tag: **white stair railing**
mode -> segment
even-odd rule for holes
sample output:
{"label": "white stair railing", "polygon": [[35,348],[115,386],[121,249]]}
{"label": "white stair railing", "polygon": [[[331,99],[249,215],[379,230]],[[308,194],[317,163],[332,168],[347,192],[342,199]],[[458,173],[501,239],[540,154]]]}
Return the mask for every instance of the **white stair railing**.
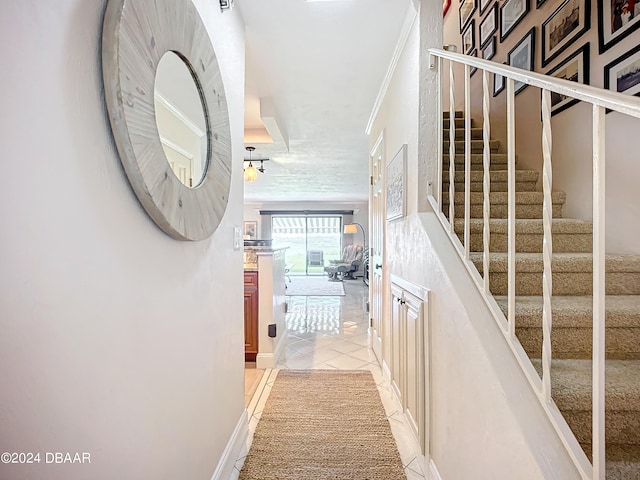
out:
{"label": "white stair railing", "polygon": [[[449,62],[449,206],[448,219],[442,212],[442,185],[443,132],[439,131],[437,188],[435,197],[430,198],[438,215],[485,298],[531,385],[583,478],[593,480],[605,480],[605,214],[605,110],[609,109],[636,118],[640,118],[640,99],[625,95],[535,73],[445,50],[429,49],[430,53],[435,59],[429,63],[438,69],[438,109],[442,112],[442,76],[445,60]],[[588,102],[593,108],[593,390],[592,463],[587,458],[551,397],[552,263],[552,153],[551,92]],[[538,375],[515,335],[516,207],[515,176],[515,84],[516,80],[541,89],[543,172],[543,325],[542,379]],[[489,73],[504,77],[506,87],[508,212],[507,216],[508,306],[506,318],[490,293],[489,285],[490,269],[490,156]],[[471,165],[470,68],[477,68],[482,72],[483,142],[483,276],[479,275],[470,257],[470,187]],[[464,66],[465,161],[464,166],[465,181],[463,245],[459,242],[455,229],[455,85],[454,64]]]}

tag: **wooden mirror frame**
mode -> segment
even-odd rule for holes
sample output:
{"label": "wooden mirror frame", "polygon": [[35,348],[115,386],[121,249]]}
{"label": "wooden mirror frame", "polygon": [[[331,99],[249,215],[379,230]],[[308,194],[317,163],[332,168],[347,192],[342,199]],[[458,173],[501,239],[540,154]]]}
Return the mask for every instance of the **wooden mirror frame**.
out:
{"label": "wooden mirror frame", "polygon": [[[226,98],[219,65],[208,33],[196,8],[190,0],[109,0],[105,13],[102,37],[102,64],[106,103],[113,133],[120,158],[131,185],[141,204],[156,224],[173,239],[194,241],[206,239],[217,229],[227,208],[232,172],[230,124]],[[184,186],[173,173],[164,153],[155,121],[154,88],[156,72],[159,61],[167,51],[172,51],[180,56],[190,70],[199,91],[206,122],[207,152],[206,172],[200,184],[194,188]]]}

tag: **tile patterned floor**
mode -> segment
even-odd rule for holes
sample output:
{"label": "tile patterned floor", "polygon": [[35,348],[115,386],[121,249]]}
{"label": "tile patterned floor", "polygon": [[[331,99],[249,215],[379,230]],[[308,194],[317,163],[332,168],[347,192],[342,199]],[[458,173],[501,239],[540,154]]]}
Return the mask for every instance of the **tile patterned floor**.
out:
{"label": "tile patterned floor", "polygon": [[[288,335],[284,352],[276,369],[367,369],[371,371],[376,381],[402,460],[408,480],[425,480],[419,454],[414,450],[415,446],[401,411],[397,407],[383,378],[382,372],[372,351],[369,347],[367,303],[368,290],[365,284],[357,280],[348,281],[344,283],[346,296],[299,296],[287,297],[288,311],[286,319]],[[252,437],[276,374],[274,370],[266,373],[248,407],[249,419],[249,437],[246,445],[236,464],[233,479],[237,478],[251,443]]]}

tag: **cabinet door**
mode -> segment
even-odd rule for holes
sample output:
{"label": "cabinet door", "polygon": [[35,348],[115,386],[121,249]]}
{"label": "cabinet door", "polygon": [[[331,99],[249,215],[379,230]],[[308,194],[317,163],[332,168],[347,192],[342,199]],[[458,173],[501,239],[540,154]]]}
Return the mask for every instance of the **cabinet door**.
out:
{"label": "cabinet door", "polygon": [[425,388],[424,381],[425,355],[424,357],[423,312],[424,306],[423,301],[405,292],[406,320],[405,325],[406,367],[405,410],[405,416],[416,438],[424,450],[425,433],[423,427],[425,406],[424,397]]}
{"label": "cabinet door", "polygon": [[258,351],[258,301],[257,272],[254,277],[247,278],[248,274],[245,273],[244,302],[244,327],[245,349],[245,361],[255,362]]}

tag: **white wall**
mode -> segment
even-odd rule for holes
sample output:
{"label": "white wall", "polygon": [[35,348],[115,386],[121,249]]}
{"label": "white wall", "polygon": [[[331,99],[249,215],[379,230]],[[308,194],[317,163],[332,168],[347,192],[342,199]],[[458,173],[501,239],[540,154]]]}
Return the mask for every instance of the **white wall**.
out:
{"label": "white wall", "polygon": [[[607,232],[606,239],[608,252],[627,253],[640,253],[637,239],[640,233],[638,192],[632,179],[640,177],[640,163],[636,161],[637,154],[629,140],[640,128],[640,120],[627,117],[617,113],[606,115],[607,149]],[[553,189],[567,192],[567,200],[563,211],[565,217],[590,219],[592,215],[591,154],[592,123],[590,106],[582,103],[552,116],[553,152]],[[547,1],[539,10],[532,1],[531,10],[507,37],[504,42],[500,42],[498,29],[496,54],[490,61],[502,63],[507,61],[508,52],[532,27],[536,25],[535,58],[535,72],[546,73],[588,42],[590,43],[590,85],[604,88],[604,66],[640,43],[640,30],[636,31],[602,54],[598,54],[597,2],[591,2],[591,27],[548,65],[543,68],[541,58],[541,26],[562,2]],[[542,171],[540,91],[533,87],[528,87],[516,97],[516,147],[519,167]],[[506,90],[491,100],[491,137],[505,142],[506,137]],[[459,29],[459,0],[453,0],[444,23],[444,44],[454,44],[461,51],[461,37]],[[482,82],[480,72],[471,77],[472,116],[482,125]],[[457,69],[456,107],[462,111],[464,96],[461,69]],[[478,9],[474,15],[476,26],[476,46],[478,43],[478,28],[481,20]],[[448,89],[448,72],[443,81]],[[443,97],[448,109],[448,92]],[[504,142],[501,151],[507,151]]]}
{"label": "white wall", "polygon": [[[243,412],[243,372],[242,251],[232,251],[233,226],[242,224],[242,175],[234,175],[228,210],[218,230],[206,241],[192,243],[173,240],[156,227],[139,204],[127,181],[114,146],[102,92],[100,41],[104,1],[62,0],[55,2],[16,0],[2,3],[0,55],[5,66],[0,77],[0,142],[3,146],[3,173],[0,191],[1,246],[0,309],[0,452],[90,452],[90,465],[0,465],[0,478],[101,479],[127,478],[210,479]],[[241,172],[243,145],[244,29],[236,10],[222,15],[214,2],[195,0],[208,28],[220,63],[230,110],[235,173]]]}
{"label": "white wall", "polygon": [[[432,165],[419,166],[418,138],[428,137],[428,133],[418,130],[425,127],[418,120],[433,103],[419,104],[420,83],[425,80],[418,75],[420,58],[427,61],[424,45],[438,43],[431,29],[425,29],[421,39],[417,21],[410,34],[370,136],[372,144],[383,130],[385,135],[385,159],[387,164],[403,143],[408,143],[408,217],[387,223],[386,254],[386,271],[430,289],[431,382],[431,456],[444,480],[475,478],[510,479],[561,478],[565,480],[579,478],[548,421],[538,401],[466,270],[430,208],[418,208],[427,185],[420,181],[420,169],[425,172],[433,171]],[[437,4],[422,2],[421,19],[438,14],[427,10]],[[436,162],[432,155],[427,161]]]}

